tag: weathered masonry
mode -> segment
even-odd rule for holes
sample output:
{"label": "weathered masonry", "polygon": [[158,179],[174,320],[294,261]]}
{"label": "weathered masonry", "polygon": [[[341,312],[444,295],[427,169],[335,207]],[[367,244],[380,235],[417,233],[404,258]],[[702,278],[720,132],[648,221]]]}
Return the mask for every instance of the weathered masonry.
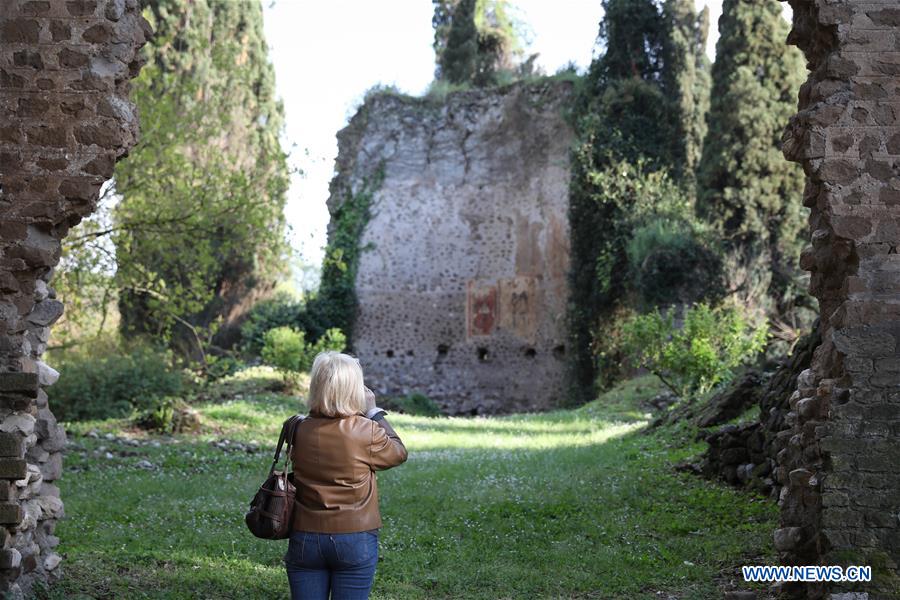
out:
{"label": "weathered masonry", "polygon": [[552,407],[562,395],[565,346],[564,316],[567,297],[569,151],[573,136],[561,112],[572,91],[569,82],[547,82],[451,94],[442,104],[384,93],[370,99],[339,135],[340,153],[329,206],[331,211],[383,168],[383,177],[374,193],[372,216],[360,240],[364,247],[356,280],[359,308],[353,344],[370,382],[381,394],[425,393],[450,413],[480,413]]}
{"label": "weathered masonry", "polygon": [[55,420],[42,387],[53,384],[59,375],[40,360],[52,325],[64,310],[48,284],[60,254],[60,242],[70,228],[94,209],[101,185],[112,176],[114,164],[134,142],[139,121],[128,98],[129,81],[141,66],[136,54],[151,30],[140,14],[139,0],[0,0],[0,245],[0,590],[20,598],[38,580],[54,580],[60,572],[54,528],[64,509],[54,480],[60,479],[65,433]]}
{"label": "weathered masonry", "polygon": [[846,599],[900,598],[900,314],[900,3],[896,0],[791,0],[795,22],[789,40],[805,52],[811,73],[800,94],[800,109],[785,134],[785,156],[802,164],[808,177],[804,203],[810,208],[811,244],[801,257],[802,267],[811,272],[811,291],[820,301],[822,342],[813,355],[811,367],[799,376],[787,419],[788,429],[779,434],[784,447],[778,454],[777,476],[781,484],[781,525],[773,539],[784,564],[850,564],[874,566],[872,585],[817,584],[785,586],[795,597]]}

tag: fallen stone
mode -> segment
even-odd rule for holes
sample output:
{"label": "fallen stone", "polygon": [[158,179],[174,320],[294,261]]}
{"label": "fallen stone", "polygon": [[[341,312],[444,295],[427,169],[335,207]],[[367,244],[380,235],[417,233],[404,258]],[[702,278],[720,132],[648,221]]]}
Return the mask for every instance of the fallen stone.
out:
{"label": "fallen stone", "polygon": [[60,555],[54,552],[47,556],[44,560],[43,565],[45,570],[50,571],[54,570],[60,563],[62,559]]}

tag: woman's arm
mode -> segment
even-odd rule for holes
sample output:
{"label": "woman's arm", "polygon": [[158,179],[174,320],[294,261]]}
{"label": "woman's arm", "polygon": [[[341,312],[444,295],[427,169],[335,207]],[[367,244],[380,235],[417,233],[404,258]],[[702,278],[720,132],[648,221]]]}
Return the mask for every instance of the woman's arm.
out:
{"label": "woman's arm", "polygon": [[375,470],[384,470],[401,464],[407,460],[408,453],[402,441],[383,416],[373,423],[373,441],[370,447],[370,466]]}
{"label": "woman's arm", "polygon": [[370,466],[375,470],[382,470],[396,466],[406,461],[408,457],[408,453],[403,443],[393,428],[385,419],[385,412],[376,406],[374,393],[366,387],[366,416],[373,420],[373,435],[369,453],[370,459]]}

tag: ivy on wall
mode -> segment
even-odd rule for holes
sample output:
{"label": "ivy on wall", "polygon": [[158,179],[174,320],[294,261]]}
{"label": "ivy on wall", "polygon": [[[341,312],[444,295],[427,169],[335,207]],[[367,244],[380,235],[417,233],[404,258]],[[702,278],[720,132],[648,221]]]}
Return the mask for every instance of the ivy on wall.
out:
{"label": "ivy on wall", "polygon": [[323,329],[338,328],[344,333],[352,346],[358,302],[355,284],[361,253],[368,248],[361,245],[362,236],[371,216],[371,208],[375,193],[379,190],[384,178],[384,166],[380,165],[371,176],[364,178],[358,189],[347,194],[347,198],[332,211],[327,245],[323,262],[320,288],[317,295],[306,306],[306,311],[310,314],[311,320],[321,325]]}

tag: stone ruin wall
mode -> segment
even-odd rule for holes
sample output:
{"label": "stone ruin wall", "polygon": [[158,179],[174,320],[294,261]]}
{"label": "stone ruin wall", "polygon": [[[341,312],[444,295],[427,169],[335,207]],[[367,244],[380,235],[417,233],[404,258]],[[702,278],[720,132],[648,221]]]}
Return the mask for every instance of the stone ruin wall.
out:
{"label": "stone ruin wall", "polygon": [[853,564],[874,566],[874,584],[857,586],[787,585],[782,589],[799,598],[900,598],[900,302],[900,32],[900,2],[896,0],[790,0],[795,22],[788,40],[805,51],[811,75],[800,91],[799,111],[785,132],[785,156],[802,164],[808,177],[804,202],[809,207],[811,244],[801,256],[801,267],[811,272],[810,292],[820,300],[822,344],[815,350],[810,368],[800,373],[785,421],[789,428],[779,434],[780,445],[775,473],[780,485],[781,523],[773,538],[783,564]]}
{"label": "stone ruin wall", "polygon": [[29,592],[36,581],[54,581],[61,572],[54,527],[64,512],[56,482],[61,473],[65,433],[52,414],[43,388],[53,384],[59,375],[39,359],[49,339],[49,327],[62,315],[63,307],[48,284],[60,256],[60,244],[68,229],[94,210],[102,184],[112,176],[114,164],[135,143],[138,121],[133,105],[128,101],[129,79],[137,75],[141,65],[137,52],[151,33],[149,25],[141,16],[138,0],[0,0],[0,245],[0,591],[18,597]]}
{"label": "stone ruin wall", "polygon": [[569,150],[574,136],[562,113],[572,90],[570,82],[550,82],[452,94],[441,104],[383,93],[369,100],[339,135],[340,152],[329,206],[332,213],[350,190],[355,192],[382,167],[384,178],[374,195],[372,216],[361,239],[363,248],[356,280],[359,308],[352,346],[362,363],[370,386],[383,396],[422,392],[450,413],[491,413],[550,408],[562,400],[565,353],[564,317],[567,303]]}

